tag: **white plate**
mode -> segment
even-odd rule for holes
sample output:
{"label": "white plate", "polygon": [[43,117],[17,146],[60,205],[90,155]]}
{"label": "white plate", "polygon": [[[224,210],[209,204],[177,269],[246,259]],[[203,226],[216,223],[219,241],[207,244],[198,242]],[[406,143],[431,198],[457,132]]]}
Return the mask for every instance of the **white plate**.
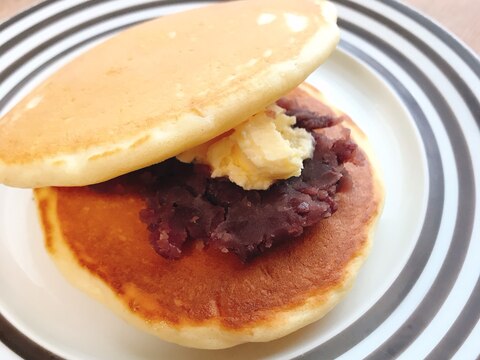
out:
{"label": "white plate", "polygon": [[[480,348],[474,337],[480,335],[479,264],[475,257],[480,251],[478,201],[479,163],[471,161],[473,154],[480,154],[479,114],[480,67],[475,57],[437,26],[398,3],[369,2],[369,6],[342,0],[335,2],[339,5],[342,43],[330,59],[310,77],[309,81],[322,90],[357,122],[373,143],[384,173],[387,195],[385,209],[379,225],[371,255],[364,266],[354,287],[342,303],[322,320],[283,339],[265,344],[249,344],[222,351],[199,351],[168,344],[136,330],[117,318],[107,309],[71,286],[64,280],[46,255],[30,191],[0,187],[0,322],[0,339],[22,357],[43,359],[51,355],[72,359],[202,359],[291,358],[305,354],[305,358],[380,358],[400,356],[407,358],[457,354],[462,359],[475,357]],[[186,1],[137,1],[101,0],[93,2],[68,1],[44,3],[1,25],[0,108],[3,113],[36,84],[70,58],[119,29],[134,22],[199,5]],[[0,347],[0,359],[11,355],[10,351]]]}

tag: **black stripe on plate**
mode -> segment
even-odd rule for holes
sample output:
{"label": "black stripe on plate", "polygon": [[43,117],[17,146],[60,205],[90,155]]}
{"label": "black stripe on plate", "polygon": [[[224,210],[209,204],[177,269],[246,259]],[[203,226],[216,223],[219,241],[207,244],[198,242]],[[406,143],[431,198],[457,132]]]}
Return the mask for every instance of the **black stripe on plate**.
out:
{"label": "black stripe on plate", "polygon": [[50,352],[30,339],[11,324],[0,314],[0,341],[12,350],[18,355],[24,359],[29,359],[62,360],[64,359]]}
{"label": "black stripe on plate", "polygon": [[[382,44],[382,49],[394,55],[408,72],[416,79],[424,84],[423,88],[440,116],[454,147],[454,155],[458,168],[459,186],[461,190],[459,194],[459,202],[453,240],[446,258],[438,275],[432,287],[429,292],[405,326],[400,329],[380,348],[371,356],[373,360],[376,352],[377,359],[382,357],[382,351],[388,350],[396,354],[398,349],[405,348],[415,340],[436,314],[451,290],[457,278],[466,256],[475,220],[475,190],[473,166],[469,150],[458,120],[438,89],[422,71],[408,58],[402,53],[379,38],[357,27],[362,33],[362,37],[368,36],[378,44]],[[350,0],[335,0],[385,25],[406,39],[435,64],[445,75],[465,102],[477,124],[480,128],[480,103],[465,82],[452,67],[434,50],[426,43],[411,32],[386,17]],[[472,330],[466,322],[463,333],[451,333],[453,337],[465,339]],[[418,332],[414,335],[414,328],[419,325]],[[440,296],[444,296],[443,301],[438,302]],[[476,68],[480,67],[477,61]]]}
{"label": "black stripe on plate", "polygon": [[[438,145],[432,129],[425,114],[413,96],[401,82],[384,66],[359,48],[342,40],[340,47],[356,58],[363,62],[389,84],[400,98],[414,120],[421,136],[428,160],[429,186],[429,192],[427,209],[423,226],[416,245],[403,269],[392,285],[387,291],[370,309],[351,325],[331,339],[304,355],[302,359],[314,360],[319,358],[332,359],[341,355],[370,335],[376,328],[388,318],[404,299],[413,287],[416,281],[422,272],[430,256],[438,234],[444,205],[444,174]],[[339,18],[339,26],[348,30],[348,23]]]}

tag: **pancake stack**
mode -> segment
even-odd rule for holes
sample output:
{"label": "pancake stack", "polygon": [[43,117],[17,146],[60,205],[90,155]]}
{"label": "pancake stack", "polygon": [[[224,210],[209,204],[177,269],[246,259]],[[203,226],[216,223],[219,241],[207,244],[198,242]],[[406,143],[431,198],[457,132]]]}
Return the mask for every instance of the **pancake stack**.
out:
{"label": "pancake stack", "polygon": [[[12,186],[34,188],[47,250],[60,270],[70,282],[106,305],[129,322],[165,340],[189,347],[213,349],[224,348],[247,342],[263,342],[279,338],[321,318],[343,297],[352,284],[370,248],[375,224],[380,214],[383,201],[383,190],[368,139],[350,118],[329,103],[321,93],[302,81],[334,51],[338,39],[335,10],[329,2],[309,0],[246,0],[213,5],[143,23],[119,34],[76,58],[37,87],[0,120],[0,182]],[[88,186],[161,162],[225,133],[287,94],[305,105],[305,109],[321,115],[343,115],[344,122],[319,131],[335,139],[347,128],[364,159],[362,164],[345,164],[353,184],[351,190],[337,194],[338,212],[306,229],[301,236],[273,247],[246,263],[232,253],[223,253],[204,245],[199,239],[191,241],[180,260],[166,259],[155,252],[148,240],[148,231],[138,215],[146,203],[141,191],[99,192]]]}

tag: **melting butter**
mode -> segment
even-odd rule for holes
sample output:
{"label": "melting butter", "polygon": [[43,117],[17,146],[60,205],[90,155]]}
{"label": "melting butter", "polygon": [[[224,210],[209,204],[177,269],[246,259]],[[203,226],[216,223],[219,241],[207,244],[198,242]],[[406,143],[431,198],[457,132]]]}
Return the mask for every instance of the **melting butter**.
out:
{"label": "melting butter", "polygon": [[236,128],[232,132],[180,154],[177,158],[183,162],[195,162],[209,165],[212,169],[212,177],[227,177],[233,182],[247,190],[255,189],[260,190],[266,189],[277,180],[287,179],[293,176],[299,176],[303,167],[303,161],[313,156],[314,144],[312,135],[302,128],[293,128],[297,118],[285,114],[284,109],[276,105],[271,105],[263,111],[252,116]]}

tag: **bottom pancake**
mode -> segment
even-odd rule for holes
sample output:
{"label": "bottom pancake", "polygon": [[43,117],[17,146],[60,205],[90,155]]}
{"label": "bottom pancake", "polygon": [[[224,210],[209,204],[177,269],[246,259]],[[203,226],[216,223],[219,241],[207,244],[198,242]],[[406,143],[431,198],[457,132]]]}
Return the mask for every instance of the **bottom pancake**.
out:
{"label": "bottom pancake", "polygon": [[[329,218],[306,230],[302,236],[276,246],[245,264],[235,255],[204,247],[202,242],[191,242],[180,260],[168,260],[158,255],[150,244],[148,232],[138,216],[145,202],[140,194],[132,192],[117,194],[97,192],[88,187],[74,188],[44,188],[34,190],[45,235],[47,249],[59,268],[72,283],[105,304],[129,322],[165,340],[191,347],[215,349],[229,347],[246,342],[262,342],[279,338],[321,318],[340,300],[351,286],[370,248],[374,227],[383,204],[383,192],[366,138],[349,119],[327,131],[334,133],[342,126],[352,129],[352,137],[367,156],[367,161],[361,166],[346,164],[354,186],[347,192],[338,194],[338,211]],[[323,98],[311,88],[304,87],[298,96]]]}

